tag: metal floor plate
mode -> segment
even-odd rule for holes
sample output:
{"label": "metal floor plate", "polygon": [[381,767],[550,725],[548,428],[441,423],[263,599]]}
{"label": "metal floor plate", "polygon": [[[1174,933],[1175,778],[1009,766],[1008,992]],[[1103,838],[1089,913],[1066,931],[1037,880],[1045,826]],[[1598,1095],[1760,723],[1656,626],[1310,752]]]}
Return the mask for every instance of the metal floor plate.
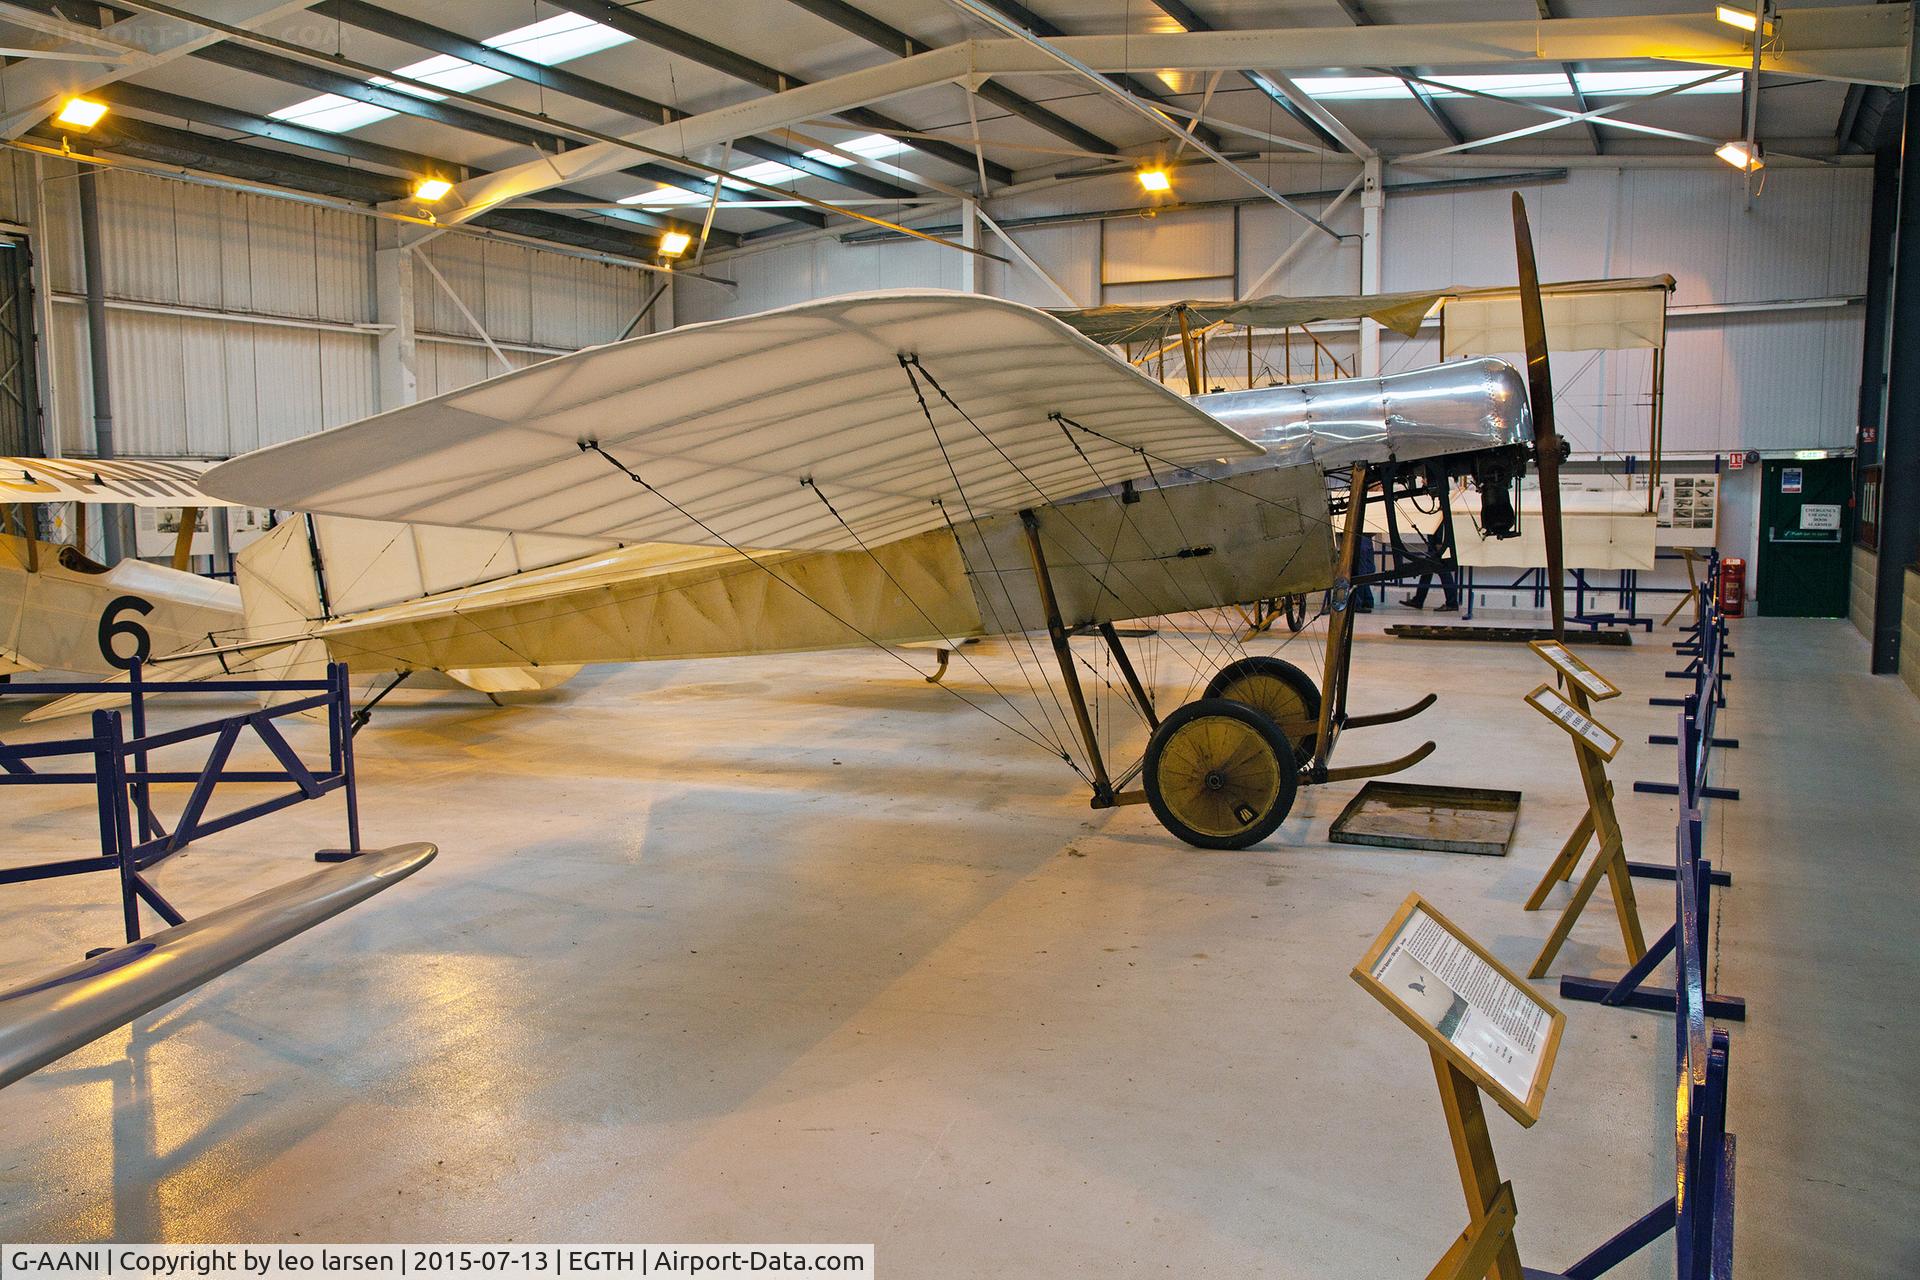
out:
{"label": "metal floor plate", "polygon": [[[1512,643],[1527,643],[1534,640],[1554,638],[1552,629],[1545,628],[1429,624],[1393,624],[1384,629],[1387,635],[1403,639],[1453,641],[1486,641]],[[1631,634],[1623,630],[1603,630],[1577,631],[1569,628],[1564,637],[1565,644],[1577,645],[1631,646]]]}
{"label": "metal floor plate", "polygon": [[1513,836],[1522,793],[1517,791],[1376,781],[1369,782],[1332,823],[1330,838],[1335,843],[1505,856]]}

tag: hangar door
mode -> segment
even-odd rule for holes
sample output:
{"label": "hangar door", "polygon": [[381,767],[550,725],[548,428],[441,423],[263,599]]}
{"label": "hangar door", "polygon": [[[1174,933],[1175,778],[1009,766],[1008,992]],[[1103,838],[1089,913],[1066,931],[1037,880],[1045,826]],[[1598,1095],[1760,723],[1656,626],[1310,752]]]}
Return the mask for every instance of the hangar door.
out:
{"label": "hangar door", "polygon": [[1757,589],[1759,614],[1764,616],[1843,617],[1848,616],[1851,545],[1852,459],[1845,458],[1767,460],[1763,463]]}
{"label": "hangar door", "polygon": [[40,406],[35,368],[34,335],[30,251],[26,237],[0,233],[0,456],[38,456],[43,452],[40,443]]}

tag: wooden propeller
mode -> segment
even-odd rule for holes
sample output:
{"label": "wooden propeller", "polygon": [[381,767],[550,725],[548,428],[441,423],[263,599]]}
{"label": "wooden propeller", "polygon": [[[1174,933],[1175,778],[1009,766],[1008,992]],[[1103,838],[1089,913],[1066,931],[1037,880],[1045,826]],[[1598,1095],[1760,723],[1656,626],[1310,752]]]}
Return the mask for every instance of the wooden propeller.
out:
{"label": "wooden propeller", "polygon": [[1553,397],[1546,330],[1541,299],[1539,278],[1524,200],[1517,190],[1511,198],[1518,270],[1519,298],[1525,346],[1529,398],[1534,427],[1535,459],[1539,483],[1553,634],[1556,639],[1565,639],[1564,590],[1564,561],[1559,474],[1563,445],[1554,428]]}

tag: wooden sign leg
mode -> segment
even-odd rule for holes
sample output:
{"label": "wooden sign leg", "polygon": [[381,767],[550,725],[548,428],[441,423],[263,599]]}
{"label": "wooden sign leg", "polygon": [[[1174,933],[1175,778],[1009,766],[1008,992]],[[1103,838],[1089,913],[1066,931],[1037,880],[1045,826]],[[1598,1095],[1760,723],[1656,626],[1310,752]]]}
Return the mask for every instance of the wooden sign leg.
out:
{"label": "wooden sign leg", "polygon": [[1593,811],[1589,808],[1582,816],[1579,822],[1526,902],[1524,910],[1538,910],[1553,886],[1570,879],[1587,844],[1594,834],[1595,826]]}
{"label": "wooden sign leg", "polygon": [[1492,1208],[1463,1231],[1454,1244],[1429,1273],[1428,1280],[1484,1280],[1500,1249],[1511,1242],[1516,1212],[1510,1182],[1503,1182]]}
{"label": "wooden sign leg", "polygon": [[[1481,1241],[1488,1243],[1492,1268],[1476,1273],[1461,1268],[1455,1274],[1462,1280],[1477,1280],[1487,1274],[1498,1280],[1525,1280],[1510,1224],[1505,1233],[1486,1231],[1501,1206],[1504,1192],[1505,1212],[1512,1213],[1511,1187],[1501,1183],[1477,1084],[1455,1067],[1437,1050],[1430,1049],[1440,1093],[1472,1223],[1468,1233],[1482,1227]],[[1487,1234],[1505,1236],[1495,1248],[1486,1241]]]}
{"label": "wooden sign leg", "polygon": [[1529,978],[1544,978],[1603,876],[1608,880],[1630,965],[1639,961],[1646,951],[1625,856],[1623,837],[1612,807],[1613,789],[1599,763],[1575,747],[1594,807],[1589,811],[1601,840],[1599,849],[1529,972]]}
{"label": "wooden sign leg", "polygon": [[1675,605],[1662,622],[1663,627],[1670,624],[1682,609],[1691,601],[1698,605],[1698,583],[1695,571],[1696,553],[1690,548],[1681,548],[1689,581],[1689,591]]}
{"label": "wooden sign leg", "polygon": [[1613,789],[1611,781],[1603,779],[1604,792],[1607,798],[1604,829],[1605,837],[1602,853],[1624,945],[1627,952],[1629,965],[1638,963],[1646,953],[1646,945],[1637,912],[1637,906],[1624,848],[1624,840],[1612,809]]}

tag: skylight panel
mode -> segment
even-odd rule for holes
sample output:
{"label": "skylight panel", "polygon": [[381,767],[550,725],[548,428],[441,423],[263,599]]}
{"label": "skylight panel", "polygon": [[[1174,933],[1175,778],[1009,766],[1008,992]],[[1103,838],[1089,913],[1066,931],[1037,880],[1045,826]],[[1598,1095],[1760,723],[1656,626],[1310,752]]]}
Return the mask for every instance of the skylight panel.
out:
{"label": "skylight panel", "polygon": [[707,198],[685,189],[661,186],[653,190],[621,198],[617,202],[624,205],[665,206],[680,206],[706,203]]}
{"label": "skylight panel", "polygon": [[574,13],[567,13],[484,40],[485,44],[546,66],[552,66],[631,41],[633,37]]}
{"label": "skylight panel", "polygon": [[1295,82],[1307,95],[1315,99],[1342,100],[1398,100],[1410,97],[1407,87],[1399,78],[1388,76],[1333,76],[1299,78]]}
{"label": "skylight panel", "polygon": [[1455,92],[1446,86],[1456,85],[1484,94],[1510,98],[1532,98],[1565,99],[1572,97],[1572,89],[1564,75],[1556,71],[1531,73],[1464,75],[1454,76],[1444,75],[1433,77],[1433,82],[1422,86],[1440,97],[1470,96]]}
{"label": "skylight panel", "polygon": [[387,109],[332,94],[324,94],[272,113],[273,118],[328,132],[346,132],[389,117],[396,113]]}
{"label": "skylight panel", "polygon": [[[482,40],[483,44],[547,67],[630,41],[632,37],[571,12]],[[344,133],[392,117],[397,112],[333,94],[323,94],[272,112],[270,117],[329,132]],[[472,92],[510,79],[508,75],[452,56],[438,55],[400,68],[394,74],[459,92]],[[437,101],[440,96],[387,77],[372,77],[367,83]]]}
{"label": "skylight panel", "polygon": [[[858,156],[876,168],[904,177],[912,176],[883,162],[883,157],[895,156],[908,148],[904,141],[880,134],[868,134],[837,144],[838,151]],[[657,206],[704,204],[708,198],[679,188],[661,186],[652,190],[621,198],[618,203],[630,205]],[[799,171],[778,161],[763,161],[729,171],[735,177],[767,185],[778,185],[805,176]],[[855,162],[824,148],[817,148],[804,153],[811,161],[839,168],[850,168]],[[729,181],[722,181],[723,196],[730,199],[754,194],[750,189]]]}
{"label": "skylight panel", "polygon": [[[1575,72],[1583,93],[1593,96],[1643,96],[1695,81],[1711,72],[1703,66],[1677,69],[1660,69],[1641,71]],[[1738,94],[1741,90],[1741,77],[1733,75],[1682,90],[1678,96],[1698,94]]]}
{"label": "skylight panel", "polygon": [[[1420,86],[1435,98],[1459,98],[1481,94],[1513,99],[1570,100],[1573,91],[1562,73],[1533,73],[1442,75],[1421,81]],[[1644,96],[1693,82],[1709,72],[1700,67],[1638,71],[1576,72],[1582,94],[1597,97]],[[1410,95],[1406,83],[1393,76],[1327,76],[1299,78],[1296,83],[1313,98],[1334,101],[1381,101],[1406,99]],[[1739,92],[1739,78],[1730,77],[1681,91],[1688,94],[1726,94]]]}

